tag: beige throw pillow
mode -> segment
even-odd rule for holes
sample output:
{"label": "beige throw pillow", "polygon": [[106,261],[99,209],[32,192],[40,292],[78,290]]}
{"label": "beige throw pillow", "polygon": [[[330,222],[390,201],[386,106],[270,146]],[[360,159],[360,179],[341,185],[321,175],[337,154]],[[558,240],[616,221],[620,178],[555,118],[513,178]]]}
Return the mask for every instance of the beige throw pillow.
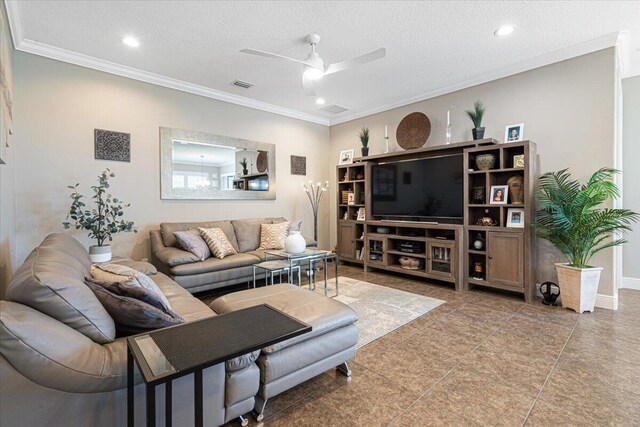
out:
{"label": "beige throw pillow", "polygon": [[289,232],[290,221],[274,224],[261,224],[261,230],[260,249],[278,249],[276,250],[284,249],[284,244]]}
{"label": "beige throw pillow", "polygon": [[229,255],[232,255],[237,253],[221,228],[199,228],[201,235],[214,256],[215,257],[221,259]]}

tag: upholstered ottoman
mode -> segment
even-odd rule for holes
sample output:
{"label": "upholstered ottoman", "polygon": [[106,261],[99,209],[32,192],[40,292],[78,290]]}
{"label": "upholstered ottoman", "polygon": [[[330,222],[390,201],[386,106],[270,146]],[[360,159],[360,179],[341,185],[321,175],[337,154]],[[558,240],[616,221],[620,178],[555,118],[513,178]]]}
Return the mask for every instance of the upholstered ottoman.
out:
{"label": "upholstered ottoman", "polygon": [[346,362],[355,356],[358,333],[355,323],[358,319],[356,312],[348,306],[340,302],[300,287],[288,284],[281,284],[232,293],[217,299],[210,306],[216,313],[221,314],[244,308],[261,304],[268,304],[312,326],[312,331],[308,333],[263,349],[257,361],[260,371],[261,380],[254,411],[257,420],[262,421],[264,408],[268,399],[320,374],[329,369],[336,367],[346,375],[351,376]]}

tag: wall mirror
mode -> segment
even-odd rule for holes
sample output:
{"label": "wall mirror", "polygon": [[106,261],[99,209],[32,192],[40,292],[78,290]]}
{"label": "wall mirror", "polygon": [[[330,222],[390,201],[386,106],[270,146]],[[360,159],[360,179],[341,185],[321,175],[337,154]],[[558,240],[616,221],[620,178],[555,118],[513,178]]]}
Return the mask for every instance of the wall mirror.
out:
{"label": "wall mirror", "polygon": [[271,144],[224,136],[171,128],[160,127],[161,162],[161,199],[207,200],[212,199],[247,199],[272,200],[276,198],[275,183],[275,145]]}

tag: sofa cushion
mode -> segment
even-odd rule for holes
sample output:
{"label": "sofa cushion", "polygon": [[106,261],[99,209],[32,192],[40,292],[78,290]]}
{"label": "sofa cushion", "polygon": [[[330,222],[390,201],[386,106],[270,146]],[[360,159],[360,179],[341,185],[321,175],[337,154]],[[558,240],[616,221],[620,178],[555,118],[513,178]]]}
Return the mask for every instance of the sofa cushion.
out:
{"label": "sofa cushion", "polygon": [[178,243],[178,247],[190,252],[196,256],[201,261],[203,261],[212,255],[209,247],[201,235],[199,230],[190,229],[185,231],[177,231],[173,233]]}
{"label": "sofa cushion", "polygon": [[249,266],[259,262],[259,259],[255,256],[243,253],[236,253],[238,254],[229,255],[222,259],[212,257],[200,262],[179,265],[171,268],[171,274],[176,276],[189,275],[232,269],[245,266]]}
{"label": "sofa cushion", "polygon": [[113,320],[93,293],[84,283],[84,278],[89,274],[91,263],[87,250],[71,236],[57,233],[47,236],[41,244],[33,250],[24,263],[16,272],[6,289],[5,300],[21,303],[46,314],[80,332],[96,342],[101,344],[113,341],[115,336],[115,325]]}
{"label": "sofa cushion", "polygon": [[199,230],[204,240],[214,256],[219,259],[222,259],[229,255],[237,254],[237,252],[231,244],[224,233],[220,228],[200,228]]}
{"label": "sofa cushion", "polygon": [[162,306],[167,311],[171,310],[170,303],[152,279],[148,276],[138,271],[122,265],[105,263],[107,264],[102,264],[92,265],[90,273],[93,278],[101,282],[129,282],[134,286],[138,286],[147,290]]}
{"label": "sofa cushion", "polygon": [[119,335],[124,336],[176,325],[184,322],[183,318],[175,312],[156,306],[154,298],[146,289],[127,282],[100,282],[87,278],[86,283],[114,320]]}
{"label": "sofa cushion", "polygon": [[287,220],[286,222],[274,224],[261,224],[260,245],[258,249],[272,249],[279,250],[284,249],[285,241],[289,233],[289,228],[290,224]]}
{"label": "sofa cushion", "polygon": [[236,310],[262,304],[268,304],[277,309],[282,311],[295,318],[312,326],[312,331],[302,335],[262,349],[263,353],[273,353],[296,344],[345,326],[355,323],[358,319],[356,312],[350,307],[333,299],[294,285],[286,284],[281,284],[248,290],[228,294],[213,301],[210,306],[218,314],[228,313]]}
{"label": "sofa cushion", "polygon": [[136,261],[129,259],[117,261],[112,261],[111,263],[125,266],[131,268],[140,272],[146,275],[153,275],[158,272],[156,267],[148,262],[142,261]]}
{"label": "sofa cushion", "polygon": [[208,306],[198,299],[194,297],[191,293],[164,274],[159,273],[152,278],[158,286],[169,301],[173,310],[184,318],[188,322],[211,317],[217,315]]}
{"label": "sofa cushion", "polygon": [[285,222],[285,218],[256,218],[254,219],[250,219],[232,220],[231,222],[234,228],[239,248],[239,252],[246,252],[255,250],[259,247],[260,243],[261,224],[271,224],[275,221],[280,222]]}
{"label": "sofa cushion", "polygon": [[160,230],[164,244],[168,247],[172,247],[177,246],[177,241],[173,233],[176,231],[185,231],[190,229],[209,228],[221,228],[236,251],[240,251],[239,249],[234,227],[231,221],[222,221],[185,222],[175,223],[160,223]]}

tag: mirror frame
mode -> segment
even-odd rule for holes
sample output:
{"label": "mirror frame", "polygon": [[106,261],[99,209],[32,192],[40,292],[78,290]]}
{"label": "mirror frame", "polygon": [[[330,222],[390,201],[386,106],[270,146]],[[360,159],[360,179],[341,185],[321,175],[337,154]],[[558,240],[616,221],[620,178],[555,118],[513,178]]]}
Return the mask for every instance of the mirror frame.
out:
{"label": "mirror frame", "polygon": [[[266,143],[231,137],[173,128],[165,127],[160,127],[160,156],[161,200],[276,200],[276,166],[275,162],[276,148],[275,144]],[[173,189],[173,142],[175,140],[191,141],[208,144],[238,148],[246,148],[268,152],[268,175],[269,191],[230,190],[210,190],[190,189],[177,191]]]}

